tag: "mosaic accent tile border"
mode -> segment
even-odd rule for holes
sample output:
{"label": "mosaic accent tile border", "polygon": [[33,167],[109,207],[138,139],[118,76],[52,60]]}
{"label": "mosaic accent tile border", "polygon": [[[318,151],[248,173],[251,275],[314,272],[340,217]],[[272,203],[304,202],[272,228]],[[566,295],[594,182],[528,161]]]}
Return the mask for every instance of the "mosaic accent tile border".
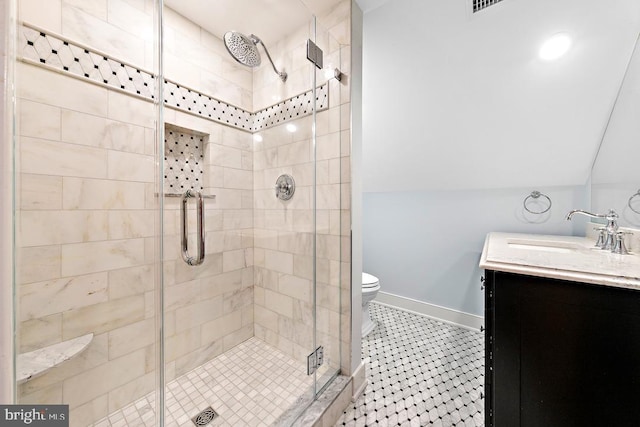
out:
{"label": "mosaic accent tile border", "polygon": [[[140,96],[151,101],[155,100],[156,78],[153,74],[57,36],[24,25],[19,28],[19,46],[22,50],[21,56],[23,60],[36,64],[41,64],[82,79],[87,79],[100,84]],[[163,87],[164,104],[207,119],[253,133],[312,113],[311,104],[313,97],[313,90],[308,91],[256,112],[250,112],[174,82],[165,79]],[[317,111],[327,110],[329,104],[327,82],[316,89]]]}
{"label": "mosaic accent tile border", "polygon": [[[302,94],[266,108],[254,114],[255,118],[254,121],[253,130],[256,131],[275,126],[287,121],[292,120],[308,115],[312,113],[312,109],[313,91],[308,91]],[[316,89],[317,112],[328,108],[328,84],[324,84]]]}
{"label": "mosaic accent tile border", "polygon": [[142,70],[100,54],[57,37],[22,25],[19,29],[19,44],[22,48],[22,57],[37,63],[46,65],[81,78],[85,78],[90,80],[153,100],[155,88],[155,76]]}

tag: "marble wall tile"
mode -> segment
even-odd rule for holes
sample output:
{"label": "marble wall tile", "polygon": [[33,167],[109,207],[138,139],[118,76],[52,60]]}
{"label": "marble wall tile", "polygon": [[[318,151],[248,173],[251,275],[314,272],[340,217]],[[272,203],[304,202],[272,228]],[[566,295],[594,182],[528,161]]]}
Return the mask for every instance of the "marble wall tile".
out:
{"label": "marble wall tile", "polygon": [[318,209],[334,209],[338,210],[341,209],[341,189],[340,184],[331,184],[327,185],[317,185],[317,197],[316,201]]}
{"label": "marble wall tile", "polygon": [[243,272],[250,269],[244,269],[242,270],[237,270],[221,274],[208,279],[201,282],[201,298],[210,298],[235,292],[240,290],[245,287],[252,286],[253,282],[249,285],[245,285],[243,282]]}
{"label": "marble wall tile", "polygon": [[198,302],[201,298],[201,280],[195,280],[165,287],[165,311],[173,311],[179,308],[190,306]]}
{"label": "marble wall tile", "polygon": [[186,307],[176,309],[176,331],[179,333],[187,330],[196,328],[202,324],[223,316],[223,298],[219,296],[213,298],[201,301]]}
{"label": "marble wall tile", "polygon": [[278,166],[283,166],[306,163],[311,160],[311,141],[301,141],[299,142],[295,142],[291,144],[283,145],[278,147],[277,157],[278,161]]}
{"label": "marble wall tile", "polygon": [[108,150],[108,178],[114,180],[145,182],[154,182],[156,173],[154,157],[146,155],[121,152]]}
{"label": "marble wall tile", "polygon": [[188,266],[182,259],[176,260],[175,265],[176,266],[175,273],[175,279],[177,283],[193,280],[201,278],[211,277],[222,273],[222,253],[217,253],[215,254],[207,254],[203,263],[199,266]]}
{"label": "marble wall tile", "polygon": [[79,111],[104,117],[107,113],[107,89],[94,85],[60,74],[51,72],[42,68],[17,61],[16,68],[16,84],[18,97],[28,100],[49,105],[62,107],[70,110]]}
{"label": "marble wall tile", "polygon": [[173,361],[179,358],[195,351],[200,347],[200,328],[192,328],[165,338],[165,361]]}
{"label": "marble wall tile", "polygon": [[62,401],[62,384],[58,383],[50,386],[41,388],[29,394],[20,394],[19,400],[21,404],[57,404]]}
{"label": "marble wall tile", "polygon": [[250,307],[253,303],[253,287],[247,287],[240,290],[235,291],[230,293],[224,294],[223,299],[223,312],[225,315],[233,312],[237,312],[241,313],[243,308]]}
{"label": "marble wall tile", "polygon": [[[132,380],[145,374],[145,350],[142,349],[135,352],[131,353],[98,366],[79,375],[66,379],[63,383],[63,389],[64,401],[72,406],[77,406],[87,402],[131,381]],[[112,375],[115,371],[119,375]]]}
{"label": "marble wall tile", "polygon": [[61,18],[62,0],[22,0],[17,4],[19,5],[18,12],[19,20],[29,22],[42,28],[46,28],[59,33],[61,32]]}
{"label": "marble wall tile", "polygon": [[69,110],[62,110],[61,119],[61,140],[65,142],[111,149],[141,154],[153,154],[146,149],[146,133],[144,127],[132,125],[80,112]]}
{"label": "marble wall tile", "polygon": [[108,291],[110,300],[114,300],[135,295],[139,295],[154,288],[154,273],[152,264],[116,270],[112,270],[108,272]]}
{"label": "marble wall tile", "polygon": [[106,21],[108,20],[107,14],[108,4],[108,0],[63,0],[66,5],[74,7],[94,16],[99,19]]}
{"label": "marble wall tile", "polygon": [[19,265],[29,266],[26,268],[19,268],[19,277],[20,283],[30,283],[34,282],[60,278],[61,276],[61,248],[58,244],[52,246],[30,247],[21,247],[19,251]]}
{"label": "marble wall tile", "polygon": [[92,305],[63,313],[62,329],[63,335],[63,339],[68,339],[90,333],[98,334],[104,332],[144,319],[144,296],[133,296],[120,299]]}
{"label": "marble wall tile", "polygon": [[281,275],[279,279],[279,285],[278,289],[280,293],[302,301],[308,303],[312,303],[312,283],[310,280],[301,278],[291,275]]}
{"label": "marble wall tile", "polygon": [[210,164],[214,165],[240,169],[242,165],[242,150],[232,147],[230,147],[215,143],[209,143],[205,148],[205,158]]}
{"label": "marble wall tile", "polygon": [[103,271],[131,267],[145,263],[144,252],[144,239],[129,239],[127,240],[119,240],[99,242],[94,242],[63,245],[61,249],[62,260],[61,271],[64,276],[70,276],[89,273],[97,271]]}
{"label": "marble wall tile", "polygon": [[265,268],[282,273],[289,274],[293,273],[294,260],[294,256],[292,254],[276,251],[269,250],[265,250]]}
{"label": "marble wall tile", "polygon": [[144,209],[145,205],[145,187],[143,183],[90,179],[85,179],[70,177],[63,177],[63,209],[70,209],[97,210],[104,209]]}
{"label": "marble wall tile", "polygon": [[[226,231],[224,239],[233,238],[234,234],[233,230],[250,230],[253,225],[253,211],[249,209],[236,210],[228,209],[223,212],[223,229]],[[236,231],[235,237],[241,237],[240,231]],[[225,249],[229,248],[225,242]]]}
{"label": "marble wall tile", "polygon": [[220,355],[224,352],[223,342],[221,339],[217,341],[209,342],[204,342],[198,350],[182,356],[175,360],[175,373],[178,375],[182,375],[190,371],[208,361]]}
{"label": "marble wall tile", "polygon": [[124,385],[109,391],[108,396],[109,408],[107,413],[111,413],[135,401],[139,398],[145,395],[156,386],[157,372],[152,371]]}
{"label": "marble wall tile", "polygon": [[62,209],[62,177],[58,176],[28,174],[24,173],[20,175],[21,180],[20,185],[20,207],[24,210],[58,210]]}
{"label": "marble wall tile", "polygon": [[154,344],[156,336],[155,319],[152,318],[129,324],[120,328],[114,329],[108,332],[108,343],[109,359],[111,360],[145,347]]}
{"label": "marble wall tile", "polygon": [[108,287],[107,272],[87,275],[21,285],[19,289],[20,317],[23,320],[42,318],[52,314],[60,313],[108,301]]}
{"label": "marble wall tile", "polygon": [[341,243],[340,236],[319,234],[317,237],[317,256],[323,259],[328,260],[340,260],[340,252],[341,248],[340,245]]}
{"label": "marble wall tile", "polygon": [[155,127],[155,108],[154,104],[142,99],[135,98],[119,92],[113,91],[108,91],[108,113],[106,116],[111,119],[126,123],[140,126],[152,129]]}
{"label": "marble wall tile", "polygon": [[270,308],[274,311],[284,316],[293,317],[293,298],[267,289],[265,292],[265,306]]}
{"label": "marble wall tile", "polygon": [[154,30],[154,17],[137,8],[125,1],[121,0],[108,0],[108,22],[121,30],[145,41],[152,41],[155,35]]}
{"label": "marble wall tile", "polygon": [[20,243],[23,247],[52,245],[66,243],[73,243],[103,240],[107,238],[107,212],[73,211],[52,211],[38,210],[36,211],[21,211],[18,233]]}
{"label": "marble wall tile", "polygon": [[[112,55],[134,65],[145,66],[145,48],[144,39],[98,18],[72,6],[63,4],[62,23],[62,35],[76,41]],[[153,18],[149,17],[147,21],[152,27]]]}
{"label": "marble wall tile", "polygon": [[173,81],[178,81],[183,85],[189,87],[200,87],[200,72],[197,67],[193,66],[194,65],[185,67],[185,62],[179,53],[175,53],[170,50],[167,50],[164,55],[164,61],[165,77]]}
{"label": "marble wall tile", "polygon": [[82,146],[26,137],[20,137],[20,167],[22,172],[27,173],[62,176],[86,177],[91,178],[105,178],[107,174],[107,153],[103,150]]}
{"label": "marble wall tile", "polygon": [[201,30],[199,26],[176,12],[172,8],[165,7],[163,10],[163,16],[166,21],[166,26],[170,29],[183,35],[188,37],[193,42],[200,42]]}
{"label": "marble wall tile", "polygon": [[55,140],[59,140],[61,132],[61,109],[57,107],[35,102],[24,100],[18,100],[17,110],[20,113],[18,123],[18,134],[24,136],[42,139]]}
{"label": "marble wall tile", "polygon": [[218,342],[225,336],[241,328],[242,326],[242,311],[235,311],[216,319],[202,325],[201,332],[201,343],[211,343]]}
{"label": "marble wall tile", "polygon": [[229,251],[223,252],[223,272],[227,272],[247,267],[247,263],[245,257],[245,250],[236,250],[234,251]]}
{"label": "marble wall tile", "polygon": [[19,333],[18,346],[21,353],[32,351],[44,347],[48,345],[55,344],[62,341],[62,314],[56,314],[48,316],[20,322],[18,327]]}
{"label": "marble wall tile", "polygon": [[250,338],[254,335],[254,329],[253,325],[247,325],[227,335],[223,339],[223,351],[227,351]]}
{"label": "marble wall tile", "polygon": [[152,237],[154,234],[154,223],[152,220],[154,213],[153,211],[134,211],[136,210],[124,211],[111,210],[107,212],[108,218],[108,238],[114,240],[121,239],[145,237]]}
{"label": "marble wall tile", "polygon": [[223,187],[231,189],[238,189],[253,190],[253,175],[252,171],[228,168],[224,168],[223,183]]}
{"label": "marble wall tile", "polygon": [[278,238],[278,251],[287,252],[294,254],[311,255],[313,254],[313,234],[309,233],[287,232],[281,232]]}
{"label": "marble wall tile", "polygon": [[108,395],[104,394],[84,404],[75,407],[69,411],[69,418],[82,425],[88,425],[95,421],[105,417],[109,414],[108,407]]}

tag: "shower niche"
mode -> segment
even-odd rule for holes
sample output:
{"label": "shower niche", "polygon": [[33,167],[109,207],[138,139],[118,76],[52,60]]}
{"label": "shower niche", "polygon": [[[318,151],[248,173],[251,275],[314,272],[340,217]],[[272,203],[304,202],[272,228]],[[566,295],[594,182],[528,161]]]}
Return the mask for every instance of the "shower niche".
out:
{"label": "shower niche", "polygon": [[166,194],[175,195],[180,195],[189,190],[203,192],[204,170],[203,166],[204,158],[204,146],[208,141],[209,135],[189,129],[166,123],[164,127],[165,132],[164,145],[164,188]]}

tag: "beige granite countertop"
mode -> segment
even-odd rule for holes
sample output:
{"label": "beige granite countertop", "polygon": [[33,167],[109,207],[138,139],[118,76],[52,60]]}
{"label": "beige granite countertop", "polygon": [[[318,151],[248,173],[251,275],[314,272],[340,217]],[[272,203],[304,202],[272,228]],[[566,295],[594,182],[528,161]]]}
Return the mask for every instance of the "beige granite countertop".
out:
{"label": "beige granite countertop", "polygon": [[631,253],[627,255],[616,254],[594,247],[595,237],[583,237],[491,232],[487,235],[479,266],[484,269],[524,274],[528,275],[618,287],[640,289],[640,253],[635,241],[629,242]]}

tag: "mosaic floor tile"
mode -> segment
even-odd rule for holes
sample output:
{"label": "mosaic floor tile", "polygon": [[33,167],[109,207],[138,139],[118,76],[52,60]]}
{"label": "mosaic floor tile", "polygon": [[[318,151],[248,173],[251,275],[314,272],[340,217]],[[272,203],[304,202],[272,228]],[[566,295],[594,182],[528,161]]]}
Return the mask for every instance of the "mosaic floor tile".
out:
{"label": "mosaic floor tile", "polygon": [[[256,427],[269,426],[298,400],[301,394],[313,387],[313,377],[306,374],[306,366],[254,337],[242,343],[225,353],[168,383],[166,387],[166,406],[165,425],[171,427],[191,427],[196,426],[191,420],[201,411],[210,406],[220,415],[207,425],[217,427],[227,426],[231,427],[244,426]],[[151,427],[156,425],[154,393],[150,394],[96,422],[93,427]],[[286,387],[277,384],[286,377]]]}
{"label": "mosaic floor tile", "polygon": [[371,303],[369,312],[378,325],[362,342],[362,354],[365,361],[369,383],[363,394],[343,414],[335,426],[484,426],[482,391],[484,383],[484,334],[436,321],[426,317],[379,304]]}

